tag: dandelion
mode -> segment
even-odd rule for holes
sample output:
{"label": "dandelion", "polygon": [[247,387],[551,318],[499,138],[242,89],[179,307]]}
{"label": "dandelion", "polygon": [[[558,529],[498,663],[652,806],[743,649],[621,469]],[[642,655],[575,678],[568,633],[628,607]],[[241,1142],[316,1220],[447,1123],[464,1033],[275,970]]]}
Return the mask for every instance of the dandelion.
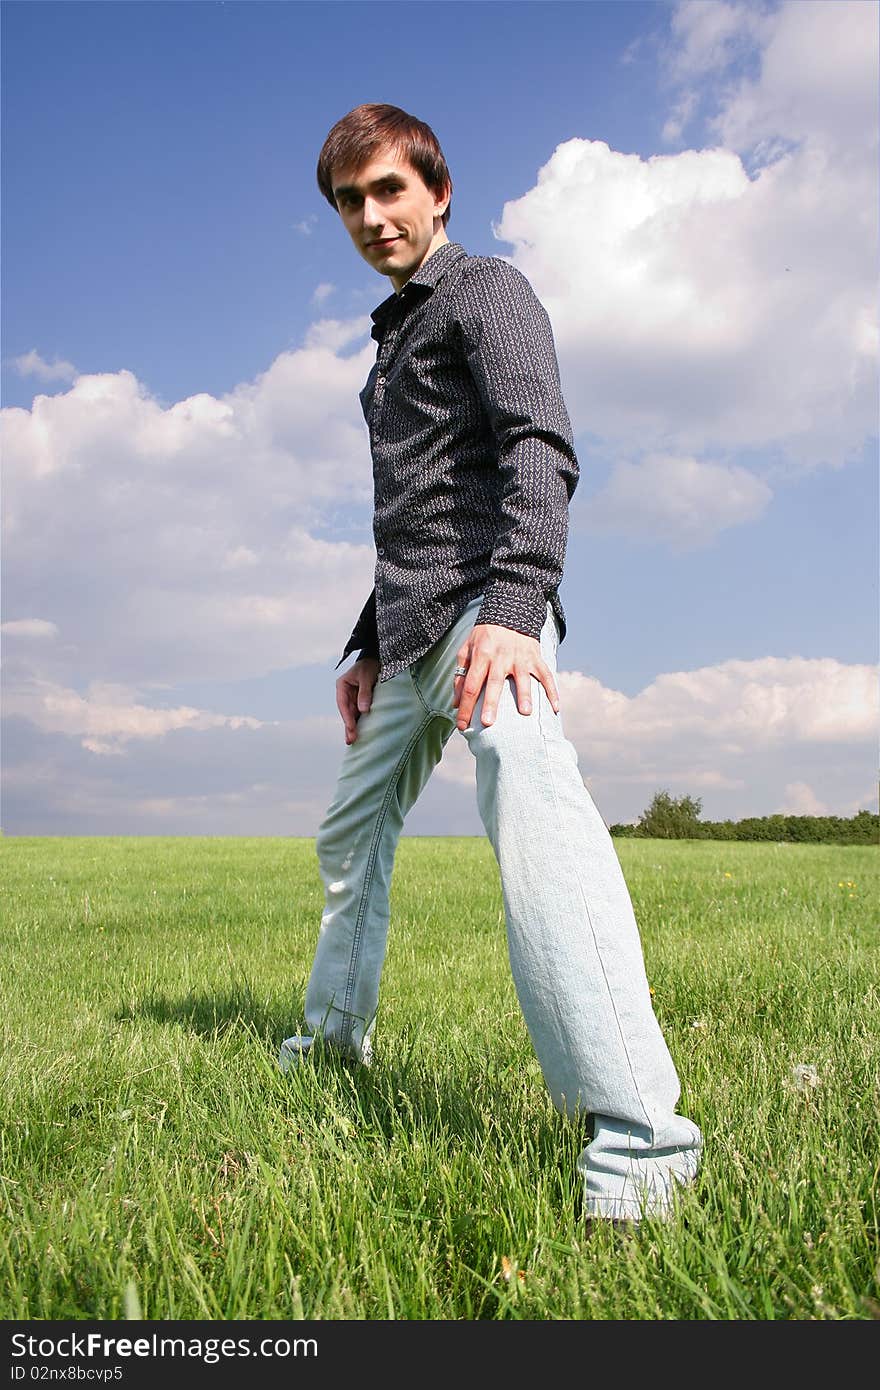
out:
{"label": "dandelion", "polygon": [[818,1087],[820,1083],[818,1069],[814,1064],[796,1064],[792,1069],[792,1077],[796,1090],[805,1093]]}
{"label": "dandelion", "polygon": [[[506,1282],[510,1282],[513,1275],[514,1269],[513,1265],[508,1256],[504,1255],[501,1258],[502,1276]],[[517,1279],[521,1282],[525,1282],[525,1271],[517,1269],[516,1272]]]}
{"label": "dandelion", "polygon": [[723,876],[726,878],[732,878],[732,873],[728,871],[725,871]]}
{"label": "dandelion", "polygon": [[654,987],[649,986],[649,991],[651,998],[655,997],[655,991]]}

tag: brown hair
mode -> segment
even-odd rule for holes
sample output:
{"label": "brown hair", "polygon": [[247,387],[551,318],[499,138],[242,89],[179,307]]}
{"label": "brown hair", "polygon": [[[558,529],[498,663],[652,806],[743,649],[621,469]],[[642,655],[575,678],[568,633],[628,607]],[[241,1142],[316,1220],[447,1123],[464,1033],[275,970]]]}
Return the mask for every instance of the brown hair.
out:
{"label": "brown hair", "polygon": [[[436,136],[428,125],[393,105],[369,103],[357,106],[332,127],[322,147],[317,166],[317,179],[320,190],[332,207],[339,211],[333,194],[332,179],[334,168],[360,169],[379,148],[390,145],[417,171],[428,189],[440,195],[448,185],[451,196],[452,183],[446,161]],[[443,226],[447,224],[451,210],[451,198],[442,218]]]}

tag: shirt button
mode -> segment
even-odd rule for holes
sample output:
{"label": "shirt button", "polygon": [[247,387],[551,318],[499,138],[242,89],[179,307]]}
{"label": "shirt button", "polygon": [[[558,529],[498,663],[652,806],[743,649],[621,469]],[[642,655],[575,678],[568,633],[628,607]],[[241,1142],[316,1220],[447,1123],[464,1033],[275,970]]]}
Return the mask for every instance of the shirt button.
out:
{"label": "shirt button", "polygon": [[385,383],[386,379],[385,375],[380,375],[377,379],[377,383],[381,385]]}
{"label": "shirt button", "polygon": [[384,547],[380,546],[377,549],[377,555],[382,558],[385,554],[385,550]]}

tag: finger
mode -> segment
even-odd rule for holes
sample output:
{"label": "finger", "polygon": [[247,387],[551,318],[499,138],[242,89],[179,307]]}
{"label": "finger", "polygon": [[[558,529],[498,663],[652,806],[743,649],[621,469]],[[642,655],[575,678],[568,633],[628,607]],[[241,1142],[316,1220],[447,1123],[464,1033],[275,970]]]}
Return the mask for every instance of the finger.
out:
{"label": "finger", "polygon": [[459,673],[454,675],[453,686],[453,695],[452,704],[453,708],[459,707],[464,692],[465,686],[466,674]]}
{"label": "finger", "polygon": [[514,673],[514,680],[516,689],[517,705],[518,710],[521,715],[528,715],[532,713],[531,680],[532,673],[529,668],[517,667]]}
{"label": "finger", "polygon": [[494,723],[496,717],[498,704],[506,682],[507,677],[503,674],[490,673],[487,679],[481,717],[481,721],[484,726],[489,726]]}
{"label": "finger", "polygon": [[357,736],[356,723],[356,711],[354,705],[354,691],[350,684],[342,681],[337,687],[337,705],[344,724],[345,732],[345,740],[347,744],[354,742]]}
{"label": "finger", "polygon": [[546,664],[542,663],[534,673],[544,688],[555,713],[559,713],[560,705],[560,699],[555,679],[551,670]]}
{"label": "finger", "polygon": [[469,667],[467,676],[459,678],[459,693],[457,726],[459,730],[464,730],[469,726],[475,705],[483,688],[489,668],[487,660],[480,658],[476,658]]}
{"label": "finger", "polygon": [[362,675],[357,692],[357,710],[361,713],[365,713],[369,711],[372,704],[373,684],[369,677]]}
{"label": "finger", "polygon": [[348,703],[347,688],[341,680],[336,683],[336,701],[339,712],[345,722],[348,712]]}
{"label": "finger", "polygon": [[[458,708],[462,697],[466,676],[459,672],[453,676],[453,691],[452,708]],[[459,650],[456,657],[456,667],[468,669],[470,660],[470,638]]]}

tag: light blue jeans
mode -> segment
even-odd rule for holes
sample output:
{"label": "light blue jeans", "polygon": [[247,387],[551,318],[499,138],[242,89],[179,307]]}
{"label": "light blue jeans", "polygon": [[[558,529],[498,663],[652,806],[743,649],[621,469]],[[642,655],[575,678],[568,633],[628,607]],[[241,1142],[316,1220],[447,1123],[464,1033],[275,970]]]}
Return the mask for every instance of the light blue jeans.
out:
{"label": "light blue jeans", "polygon": [[[479,813],[499,864],[512,976],[532,1043],[553,1102],[563,1114],[592,1117],[592,1138],[579,1158],[587,1215],[633,1220],[672,1212],[677,1185],[694,1179],[702,1142],[698,1126],[676,1112],[680,1083],[652,1007],[636,919],[613,841],[578,771],[577,754],[539,681],[532,679],[533,714],[521,715],[509,680],[490,728],[481,725],[482,697],[463,736],[475,758]],[[304,1031],[282,1044],[282,1066],[308,1051],[315,1037],[355,1058],[369,1062],[389,925],[389,895],[394,859],[404,820],[440,759],[458,717],[451,704],[457,652],[474,624],[481,600],[476,599],[436,645],[406,671],[374,687],[372,708],[359,719],[357,741],[346,748],[333,800],[316,840],[326,903],[306,994]],[[549,605],[540,645],[549,668],[556,670],[557,628]]]}

